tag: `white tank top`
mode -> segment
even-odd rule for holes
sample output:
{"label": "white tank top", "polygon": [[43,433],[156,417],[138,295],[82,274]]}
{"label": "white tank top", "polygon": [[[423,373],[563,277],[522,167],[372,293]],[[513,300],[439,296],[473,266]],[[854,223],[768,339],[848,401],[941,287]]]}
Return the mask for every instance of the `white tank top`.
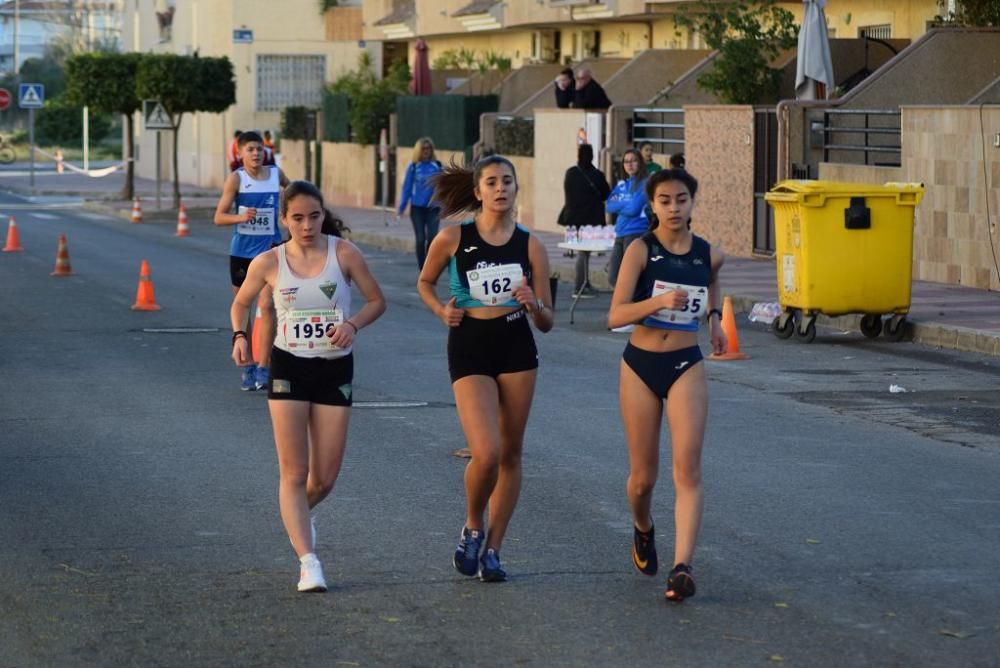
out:
{"label": "white tank top", "polygon": [[326,264],[316,277],[306,278],[294,274],[288,264],[286,256],[286,245],[278,246],[278,276],[273,292],[277,324],[277,334],[273,346],[300,357],[336,358],[346,356],[351,352],[351,348],[344,349],[332,347],[326,333],[351,316],[351,293],[350,286],[344,277],[338,262],[336,249],[341,240],[333,236],[327,236],[328,244]]}

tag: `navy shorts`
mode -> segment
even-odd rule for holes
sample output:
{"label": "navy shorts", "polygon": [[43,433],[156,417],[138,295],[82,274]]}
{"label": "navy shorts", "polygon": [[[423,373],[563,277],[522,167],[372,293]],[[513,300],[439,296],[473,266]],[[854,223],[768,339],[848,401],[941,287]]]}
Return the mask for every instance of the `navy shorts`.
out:
{"label": "navy shorts", "polygon": [[469,375],[483,375],[495,378],[501,374],[525,371],[538,368],[538,353],[525,310],[519,310],[503,316],[485,320],[464,317],[459,326],[449,329],[448,348],[449,370],[452,382]]}
{"label": "navy shorts", "polygon": [[300,357],[276,347],[272,351],[270,366],[270,378],[268,386],[268,399],[304,401],[316,404],[339,406],[352,406],[353,353],[334,359],[316,357],[310,358]]}
{"label": "navy shorts", "polygon": [[666,399],[672,386],[684,373],[703,360],[702,354],[699,347],[695,346],[667,352],[654,352],[641,349],[628,342],[623,354],[623,359],[626,363],[657,397]]}

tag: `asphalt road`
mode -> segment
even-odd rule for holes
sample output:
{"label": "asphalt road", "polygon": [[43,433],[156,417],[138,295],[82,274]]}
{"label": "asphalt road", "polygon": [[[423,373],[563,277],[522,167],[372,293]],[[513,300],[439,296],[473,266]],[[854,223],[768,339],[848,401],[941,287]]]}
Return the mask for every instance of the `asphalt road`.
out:
{"label": "asphalt road", "polygon": [[[388,314],[358,337],[354,411],[345,466],[333,495],[318,511],[319,546],[331,591],[324,595],[296,594],[297,564],[277,516],[277,469],[263,393],[240,393],[238,372],[229,361],[227,232],[193,220],[192,238],[176,239],[172,223],[133,225],[68,206],[43,208],[0,195],[0,215],[16,214],[26,252],[0,256],[0,666],[75,665],[600,665],[997,666],[1000,662],[1000,435],[1000,360],[824,330],[812,345],[780,340],[741,318],[741,342],[751,361],[709,364],[712,404],[704,463],[707,507],[695,568],[700,592],[681,606],[663,601],[663,579],[634,574],[629,558],[630,522],[624,491],[627,461],[617,404],[617,364],[625,339],[602,328],[607,296],[584,302],[572,327],[562,307],[553,333],[538,336],[542,365],[526,446],[524,490],[502,555],[511,581],[489,586],[457,575],[449,562],[463,517],[462,461],[451,454],[464,445],[447,377],[444,327],[423,309],[415,293],[416,265],[407,255],[364,249],[389,298]],[[662,555],[671,553],[673,498],[667,457],[654,505]],[[150,261],[160,313],[131,312],[141,259]],[[74,277],[52,279],[57,234],[67,233]]]}

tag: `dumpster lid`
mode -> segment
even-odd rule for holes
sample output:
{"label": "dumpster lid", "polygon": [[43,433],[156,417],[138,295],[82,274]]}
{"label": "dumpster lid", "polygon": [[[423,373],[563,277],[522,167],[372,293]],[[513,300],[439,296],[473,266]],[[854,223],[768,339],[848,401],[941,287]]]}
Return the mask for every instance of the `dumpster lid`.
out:
{"label": "dumpster lid", "polygon": [[913,183],[888,182],[882,185],[866,183],[845,182],[818,180],[784,180],[774,185],[770,192],[779,193],[791,193],[862,196],[868,195],[905,193],[921,193],[925,190],[922,183]]}

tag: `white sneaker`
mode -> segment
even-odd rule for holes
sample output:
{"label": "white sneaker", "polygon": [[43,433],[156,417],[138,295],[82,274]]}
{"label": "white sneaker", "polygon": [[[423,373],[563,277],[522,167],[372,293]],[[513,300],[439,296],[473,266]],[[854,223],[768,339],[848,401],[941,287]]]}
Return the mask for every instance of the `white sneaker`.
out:
{"label": "white sneaker", "polygon": [[631,324],[611,329],[612,332],[621,333],[629,333],[633,332],[635,328],[635,324]]}
{"label": "white sneaker", "polygon": [[298,592],[325,592],[327,588],[323,573],[321,564],[315,554],[311,553],[304,556],[300,559],[300,579],[297,586]]}

